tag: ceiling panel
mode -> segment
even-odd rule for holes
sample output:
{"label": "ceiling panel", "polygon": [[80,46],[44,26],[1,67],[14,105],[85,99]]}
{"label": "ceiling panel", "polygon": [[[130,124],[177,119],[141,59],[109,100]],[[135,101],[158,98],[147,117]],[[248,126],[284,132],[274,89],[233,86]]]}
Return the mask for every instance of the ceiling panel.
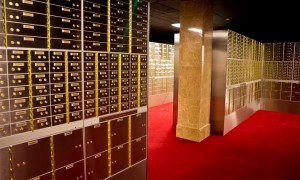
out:
{"label": "ceiling panel", "polygon": [[[213,24],[215,29],[231,29],[262,42],[298,41],[300,41],[300,35],[298,26],[299,18],[298,14],[299,10],[298,2],[290,0],[280,1],[274,1],[266,0],[262,2],[261,0],[212,0],[214,8]],[[179,22],[179,12],[180,0],[149,0],[150,4],[150,41],[164,42],[167,43],[173,43],[173,34],[179,31],[170,25],[173,23]]]}

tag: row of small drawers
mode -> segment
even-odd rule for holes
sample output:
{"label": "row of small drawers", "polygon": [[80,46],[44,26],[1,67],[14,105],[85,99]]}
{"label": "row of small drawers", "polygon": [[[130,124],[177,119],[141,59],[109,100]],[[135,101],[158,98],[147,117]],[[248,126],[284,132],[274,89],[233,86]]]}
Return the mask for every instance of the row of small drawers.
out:
{"label": "row of small drawers", "polygon": [[[57,0],[56,2],[50,2],[50,15],[58,16],[62,16],[75,19],[81,19],[81,13],[80,2],[76,3],[68,1]],[[42,2],[26,0],[13,0],[15,1],[10,1],[6,3],[6,11],[12,8],[18,10],[22,11],[33,12],[43,14],[47,14],[47,4]],[[129,18],[129,4],[125,3],[116,0],[110,2],[110,8],[111,16],[114,16],[127,19]],[[108,10],[106,6],[85,2],[84,5],[84,16],[91,17],[99,17],[103,15],[107,15]],[[133,6],[131,10],[135,12],[132,16],[135,21],[135,18],[142,19],[147,19],[147,14],[148,16],[147,10],[140,7]],[[2,12],[4,7],[1,7]],[[12,15],[9,12],[8,15]]]}
{"label": "row of small drawers", "polygon": [[[7,22],[7,33],[9,37],[20,36],[35,36],[47,38],[48,28],[44,25],[25,24],[21,23]],[[84,32],[84,41],[107,42],[107,25],[97,24],[86,22],[85,25],[86,30]],[[51,25],[50,30],[50,37],[53,39],[64,39],[81,40],[81,30],[76,30],[57,27]],[[125,25],[120,27],[114,26],[110,26],[110,40],[114,43],[122,43],[126,44],[129,40],[129,29]],[[132,42],[136,45],[143,40],[143,42],[147,40],[147,31],[143,31],[134,29],[132,29]],[[0,33],[4,34],[3,28],[3,21],[0,21]]]}
{"label": "row of small drawers", "polygon": [[[56,123],[61,122],[66,122],[66,118],[64,114],[66,113],[66,104],[60,104],[56,105],[41,107],[33,107],[33,116],[35,120],[38,119],[43,119],[47,118],[51,116],[53,121]],[[18,122],[29,121],[29,117],[30,111],[27,106],[27,108],[9,112],[1,112],[0,115],[1,119],[0,120],[0,125],[4,125],[10,123],[18,123],[17,127],[18,126],[22,127],[29,124],[25,123],[18,124],[20,123]],[[83,110],[81,102],[71,102],[69,111],[70,113],[71,121],[79,120],[82,119],[82,115],[78,112]],[[119,105],[111,103],[110,105],[105,105],[102,100],[99,105],[99,115],[105,115],[110,113],[114,113],[119,111]],[[95,111],[95,101],[85,101],[84,103],[85,109],[84,118],[90,118],[96,116]],[[121,111],[136,108],[138,103],[136,99],[131,101],[121,103]],[[140,100],[140,106],[147,106],[147,96],[142,96],[145,97]],[[116,97],[111,97],[112,102],[115,101],[112,99]],[[107,103],[108,99],[101,98],[104,99]],[[45,121],[36,121],[42,123]],[[136,98],[136,93],[135,96]]]}
{"label": "row of small drawers", "polygon": [[[32,62],[31,65],[31,72],[34,73],[50,73],[61,72],[65,72],[65,65],[67,65],[63,62],[50,62],[52,63],[44,62]],[[28,63],[26,62],[1,62],[0,60],[0,74],[7,74],[7,69],[9,74],[18,74],[20,73],[24,74],[28,73]],[[110,62],[112,63],[104,62],[100,62],[98,65],[98,70],[103,73],[99,75],[105,74],[107,75],[109,74],[105,72],[118,70],[119,66],[120,65],[116,62]],[[137,71],[138,69],[138,64],[135,62],[131,63],[127,62],[122,62],[121,65],[121,70],[126,72],[130,70],[133,71]],[[68,72],[77,72],[82,70],[81,67],[81,63],[77,62],[72,62],[68,63]],[[85,73],[94,73],[95,71],[95,63],[93,62],[86,62],[88,63],[84,63],[84,69]],[[142,71],[147,70],[147,63],[143,62],[140,67]],[[50,68],[49,66],[50,63]],[[8,63],[8,67],[7,66]]]}
{"label": "row of small drawers", "polygon": [[[57,61],[64,62],[65,60],[65,52],[63,51],[48,51],[32,50],[30,54],[31,60],[32,61],[39,61],[37,62],[46,61]],[[0,61],[19,61],[17,62],[23,61],[27,61],[28,56],[28,52],[29,51],[20,49],[21,50],[12,50],[8,49],[7,52],[7,57],[6,54],[6,50],[0,50]],[[98,59],[99,61],[103,61],[118,62],[119,56],[120,54],[100,53],[98,53]],[[138,62],[138,55],[134,54],[128,55],[130,54],[121,54],[121,59],[123,63],[124,62]],[[81,52],[68,52],[67,55],[68,61],[81,61]],[[95,57],[96,53],[90,52],[85,52],[84,55],[84,61],[88,62],[89,61],[95,61]],[[147,55],[140,55],[140,58],[141,62],[147,62]]]}

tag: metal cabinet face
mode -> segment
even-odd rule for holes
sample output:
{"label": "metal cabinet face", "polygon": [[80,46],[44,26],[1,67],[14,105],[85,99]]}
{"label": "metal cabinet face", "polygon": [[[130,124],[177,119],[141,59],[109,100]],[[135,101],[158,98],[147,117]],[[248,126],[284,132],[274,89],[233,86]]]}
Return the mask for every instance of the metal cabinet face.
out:
{"label": "metal cabinet face", "polygon": [[271,95],[271,99],[280,99],[280,91],[278,90],[272,90]]}
{"label": "metal cabinet face", "polygon": [[147,116],[146,115],[148,114],[144,113],[139,114],[133,115],[131,117],[131,139],[134,139],[139,138],[146,135],[146,120]]}
{"label": "metal cabinet face", "polygon": [[[14,179],[29,179],[40,175],[51,171],[51,160],[50,143],[50,139],[49,137],[47,138],[41,139],[21,144],[13,146],[13,159]],[[32,168],[34,167],[39,167],[37,168]]]}
{"label": "metal cabinet face", "polygon": [[111,170],[112,174],[114,174],[128,167],[129,164],[128,159],[128,144],[124,144],[120,146],[118,146],[116,147],[111,150]]}
{"label": "metal cabinet face", "polygon": [[56,168],[62,167],[72,163],[80,160],[83,159],[83,150],[82,129],[78,129],[80,130],[71,131],[56,135],[53,137],[54,141],[54,142],[55,164]]}
{"label": "metal cabinet face", "polygon": [[292,94],[291,99],[293,101],[300,101],[300,92],[295,92],[293,90]]}
{"label": "metal cabinet face", "polygon": [[104,179],[108,177],[108,155],[107,151],[100,153],[88,158],[86,161],[87,171],[87,180],[95,180]]}
{"label": "metal cabinet face", "polygon": [[138,162],[143,160],[146,159],[146,137],[142,137],[144,138],[135,139],[137,140],[132,141],[131,146],[131,163],[133,164],[138,163]]}
{"label": "metal cabinet face", "polygon": [[80,161],[80,162],[72,164],[67,165],[67,166],[55,171],[55,176],[56,180],[65,180],[70,179],[84,180],[84,161]]}
{"label": "metal cabinet face", "polygon": [[85,130],[85,134],[86,152],[86,156],[88,157],[97,153],[107,150],[108,146],[108,135],[107,122],[103,123],[88,127]]}
{"label": "metal cabinet face", "polygon": [[5,149],[0,149],[0,177],[1,180],[9,180],[10,178],[10,164],[9,160],[10,160],[9,152],[9,148],[3,148]]}
{"label": "metal cabinet face", "polygon": [[127,117],[112,121],[111,122],[111,147],[114,147],[122,144],[128,142],[128,117]]}
{"label": "metal cabinet face", "polygon": [[290,100],[291,96],[291,92],[289,91],[281,91],[281,97],[280,95],[281,98],[279,99],[284,100]]}
{"label": "metal cabinet face", "polygon": [[297,83],[293,83],[292,86],[292,91],[295,92],[300,92],[300,84]]}
{"label": "metal cabinet face", "polygon": [[291,91],[292,87],[291,83],[288,83],[282,82],[281,89],[281,91]]}

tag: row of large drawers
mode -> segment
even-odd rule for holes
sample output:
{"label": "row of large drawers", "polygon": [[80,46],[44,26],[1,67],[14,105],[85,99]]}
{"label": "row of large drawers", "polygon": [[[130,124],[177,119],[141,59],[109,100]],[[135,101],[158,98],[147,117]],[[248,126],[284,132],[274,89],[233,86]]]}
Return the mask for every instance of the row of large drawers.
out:
{"label": "row of large drawers", "polygon": [[[0,152],[3,171],[9,171],[10,156],[14,158],[13,165],[14,169],[13,174],[16,179],[24,178],[29,179],[45,174],[44,177],[48,177],[47,172],[51,172],[51,148],[54,150],[54,156],[55,168],[63,168],[55,171],[56,177],[62,176],[68,179],[72,176],[78,177],[82,174],[83,176],[83,164],[80,166],[81,161],[86,157],[87,163],[87,171],[90,173],[93,169],[96,173],[91,176],[97,177],[100,169],[100,173],[104,177],[108,175],[108,156],[107,149],[110,148],[112,165],[111,169],[113,174],[129,166],[128,161],[130,151],[132,164],[134,164],[146,158],[146,138],[144,137],[146,134],[146,113],[131,116],[131,129],[129,132],[128,121],[128,117],[121,118],[110,122],[110,138],[108,135],[108,126],[106,122],[85,128],[85,139],[83,139],[83,130],[81,129],[60,134],[54,135],[53,138],[48,137],[12,146],[11,155],[8,148],[1,149]],[[0,173],[0,179],[9,179],[9,173]],[[131,147],[129,151],[128,143],[130,143]],[[31,168],[34,166],[38,166],[41,168]],[[109,148],[108,144],[109,139],[111,145]],[[130,134],[131,139],[128,139],[128,134]],[[85,146],[85,157],[83,149]],[[102,167],[97,170],[95,167]],[[70,170],[74,175],[69,174]],[[53,143],[53,147],[51,147],[52,141]],[[62,173],[59,171],[67,171]],[[92,164],[97,163],[97,165]]]}

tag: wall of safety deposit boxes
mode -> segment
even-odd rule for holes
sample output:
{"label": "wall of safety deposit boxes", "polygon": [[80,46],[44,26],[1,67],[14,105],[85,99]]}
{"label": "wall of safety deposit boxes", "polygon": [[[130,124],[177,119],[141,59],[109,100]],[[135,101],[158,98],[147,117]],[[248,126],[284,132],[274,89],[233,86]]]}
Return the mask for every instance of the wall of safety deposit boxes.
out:
{"label": "wall of safety deposit boxes", "polygon": [[28,179],[97,179],[130,178],[128,176],[145,179],[147,110],[147,74],[148,12],[149,6],[147,2],[136,0],[71,0],[2,0],[0,16],[0,180],[13,179],[17,180]]}
{"label": "wall of safety deposit boxes", "polygon": [[259,109],[299,114],[300,96],[300,42],[267,43],[263,44],[239,34],[229,30],[223,31],[214,31],[214,49],[212,99],[211,113],[212,125],[212,131],[221,134],[225,134],[236,126],[252,114]]}
{"label": "wall of safety deposit boxes", "polygon": [[235,127],[241,122],[253,113],[260,108],[261,88],[262,80],[263,44],[257,41],[230,30],[221,30],[219,31],[214,31],[213,36],[213,62],[212,85],[211,121],[212,125],[212,132],[218,134],[225,134]]}
{"label": "wall of safety deposit boxes", "polygon": [[268,110],[284,112],[295,113],[299,114],[300,112],[299,108],[300,94],[300,42],[284,42],[282,43],[269,43],[265,44],[264,57],[264,77],[262,102],[262,108]]}
{"label": "wall of safety deposit boxes", "polygon": [[257,41],[229,30],[228,45],[227,71],[226,92],[226,98],[225,115],[229,114],[261,98],[261,84],[262,78],[263,48],[263,44]]}
{"label": "wall of safety deposit boxes", "polygon": [[174,45],[150,42],[149,45],[149,107],[150,107],[170,102],[173,102],[174,79]]}

